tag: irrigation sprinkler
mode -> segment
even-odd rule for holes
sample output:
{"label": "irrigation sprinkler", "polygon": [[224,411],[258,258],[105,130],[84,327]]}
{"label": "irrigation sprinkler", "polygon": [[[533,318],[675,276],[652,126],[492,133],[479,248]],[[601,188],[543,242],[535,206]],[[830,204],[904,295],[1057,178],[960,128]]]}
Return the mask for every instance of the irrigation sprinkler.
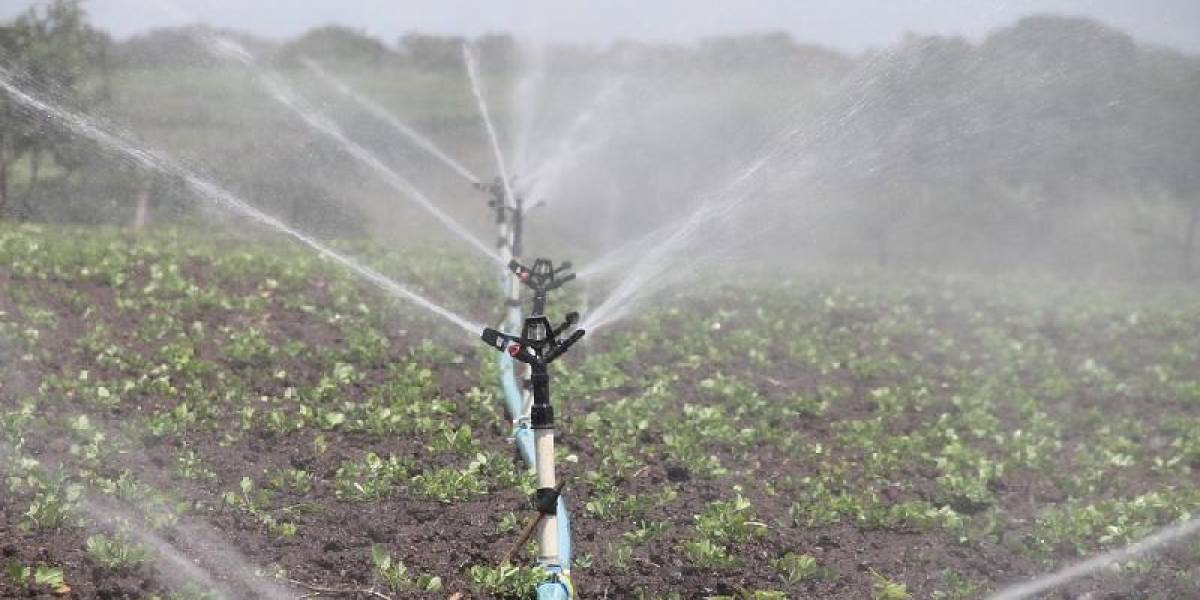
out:
{"label": "irrigation sprinkler", "polygon": [[514,260],[510,262],[510,269],[516,278],[534,292],[532,313],[524,319],[520,335],[507,334],[492,328],[483,329],[482,340],[511,359],[528,366],[532,402],[528,407],[528,420],[517,420],[517,438],[527,437],[532,430],[533,442],[533,461],[538,486],[531,501],[538,514],[517,543],[519,547],[535,530],[538,538],[538,563],[550,573],[550,578],[538,586],[538,598],[559,599],[571,597],[569,519],[561,495],[562,484],[556,481],[554,446],[554,413],[550,395],[550,377],[547,366],[567,351],[586,334],[583,329],[572,330],[579,321],[579,313],[571,312],[560,325],[554,327],[544,313],[548,293],[573,279],[575,275],[567,273],[571,264],[565,262],[557,267],[548,259],[537,259],[531,269]]}
{"label": "irrigation sprinkler", "polygon": [[568,261],[563,262],[556,268],[551,260],[538,258],[532,268],[522,265],[516,260],[509,261],[509,268],[520,281],[532,289],[534,293],[532,315],[544,315],[546,299],[549,292],[560,287],[571,280],[575,279],[576,275],[568,272],[573,265]]}
{"label": "irrigation sprinkler", "polygon": [[[488,195],[488,202],[487,206],[495,212],[495,221],[501,232],[498,242],[499,247],[507,246],[513,258],[519,258],[523,251],[523,228],[525,213],[525,199],[523,194],[516,190],[516,177],[506,187],[501,177],[497,177],[490,183],[475,183],[475,187]],[[514,190],[510,200],[507,190]]]}

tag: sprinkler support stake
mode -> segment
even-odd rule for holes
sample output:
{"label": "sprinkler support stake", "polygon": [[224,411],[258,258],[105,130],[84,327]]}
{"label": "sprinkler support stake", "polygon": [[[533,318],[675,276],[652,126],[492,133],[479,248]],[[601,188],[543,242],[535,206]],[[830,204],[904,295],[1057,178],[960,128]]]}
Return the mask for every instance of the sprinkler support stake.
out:
{"label": "sprinkler support stake", "polygon": [[513,556],[525,545],[545,517],[556,512],[558,500],[565,485],[565,482],[559,482],[554,489],[553,499],[549,503],[549,508],[538,504],[538,500],[535,495],[534,502],[537,514],[532,518],[513,544],[506,552],[502,558],[500,564],[511,564]]}

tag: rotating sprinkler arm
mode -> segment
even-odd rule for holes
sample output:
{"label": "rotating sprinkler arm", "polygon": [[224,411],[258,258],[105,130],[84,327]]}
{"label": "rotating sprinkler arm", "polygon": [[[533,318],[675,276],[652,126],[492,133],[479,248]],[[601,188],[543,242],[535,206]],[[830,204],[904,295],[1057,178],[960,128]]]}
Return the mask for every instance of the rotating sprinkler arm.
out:
{"label": "rotating sprinkler arm", "polygon": [[[564,323],[557,328],[553,330],[553,335],[556,339],[579,321],[579,313],[573,311],[566,316]],[[575,333],[561,345],[566,347],[558,353],[559,355],[563,352],[577,341],[579,337],[582,337],[582,330]]]}

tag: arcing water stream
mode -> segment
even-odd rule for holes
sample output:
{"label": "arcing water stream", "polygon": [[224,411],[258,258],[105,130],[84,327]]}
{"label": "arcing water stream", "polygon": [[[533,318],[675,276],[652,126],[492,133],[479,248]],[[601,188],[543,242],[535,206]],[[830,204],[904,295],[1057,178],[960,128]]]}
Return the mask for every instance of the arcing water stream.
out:
{"label": "arcing water stream", "polygon": [[619,79],[608,84],[601,89],[587,108],[578,112],[547,157],[530,170],[526,179],[530,198],[546,202],[552,197],[547,191],[553,189],[567,169],[573,166],[585,151],[597,143],[585,144],[581,136],[595,123],[599,113],[609,105],[617,97],[625,82]]}
{"label": "arcing water stream", "polygon": [[385,164],[374,154],[348,137],[337,125],[325,118],[299,98],[283,81],[257,67],[251,55],[237,43],[223,38],[204,37],[205,46],[214,54],[235,60],[250,68],[259,84],[276,100],[291,110],[308,125],[335,140],[343,150],[377,173],[383,181],[429,213],[459,238],[495,262],[503,264],[502,260],[495,252],[434,204],[410,182]]}
{"label": "arcing water stream", "polygon": [[511,188],[511,182],[501,149],[499,139],[488,109],[487,104],[483,95],[482,86],[475,57],[468,45],[464,44],[462,48],[462,52],[473,95],[477,102],[489,139],[496,161],[505,194],[505,202],[510,203],[514,202],[515,197]]}
{"label": "arcing water stream", "polygon": [[1157,532],[1126,546],[1088,559],[1056,572],[1038,577],[1030,581],[1012,586],[988,597],[987,600],[1024,600],[1078,579],[1100,571],[1121,561],[1130,559],[1180,541],[1190,536],[1200,533],[1200,516],[1162,529]]}
{"label": "arcing water stream", "polygon": [[[201,548],[187,553],[149,528],[136,526],[136,516],[118,508],[113,503],[101,501],[101,497],[85,497],[79,507],[97,523],[110,524],[119,522],[128,525],[123,529],[141,545],[153,549],[155,558],[154,564],[162,579],[178,587],[186,583],[202,584],[206,592],[223,599],[229,598],[217,580],[233,581],[251,591],[255,598],[267,600],[289,600],[296,597],[265,576],[257,574],[249,560],[231,544],[219,538],[211,527],[206,525],[178,524],[174,526],[176,539],[186,540],[191,548]],[[201,558],[207,567],[200,565]]]}
{"label": "arcing water stream", "polygon": [[[229,600],[229,595],[225,592],[210,568],[205,568],[198,560],[201,556],[190,556],[173,544],[146,527],[137,525],[139,520],[102,495],[82,493],[73,507],[92,521],[83,523],[86,528],[93,529],[98,525],[119,530],[134,538],[138,544],[153,549],[155,557],[151,564],[162,582],[178,587],[188,584],[202,585],[208,595],[217,600]],[[287,600],[293,596],[263,577],[254,573],[249,561],[232,545],[219,539],[207,526],[176,525],[176,532],[191,542],[198,541],[207,562],[220,561],[221,579],[236,582],[254,593],[256,598],[268,600]],[[52,461],[43,452],[40,458],[29,455],[0,439],[0,461],[27,469],[31,468],[42,469],[44,464],[56,462],[61,467],[63,460]]]}
{"label": "arcing water stream", "polygon": [[623,273],[623,278],[614,291],[586,317],[581,327],[593,331],[626,316],[641,301],[681,275],[678,271],[668,280],[666,272],[688,253],[689,246],[701,238],[704,227],[714,225],[727,218],[745,201],[753,195],[747,186],[770,162],[787,151],[789,143],[803,128],[795,128],[788,132],[762,156],[739,172],[722,190],[704,201],[677,226],[672,223],[670,233],[646,252],[633,268]]}
{"label": "arcing water stream", "polygon": [[538,115],[544,108],[542,95],[544,91],[547,75],[547,64],[546,49],[543,44],[518,45],[524,66],[513,87],[513,126],[512,153],[513,165],[518,173],[531,173],[530,149]]}
{"label": "arcing water stream", "polygon": [[328,85],[350,99],[373,116],[386,123],[417,146],[442,162],[470,183],[481,182],[478,177],[436,145],[430,138],[418,132],[381,106],[361,94],[320,66],[316,61],[305,58],[302,63]]}
{"label": "arcing water stream", "polygon": [[860,68],[850,80],[843,94],[857,99],[834,118],[823,118],[786,129],[768,142],[758,158],[739,171],[722,188],[703,199],[697,208],[678,223],[670,223],[631,243],[646,252],[632,252],[624,245],[579,270],[581,276],[594,276],[618,267],[631,260],[636,261],[631,269],[623,270],[621,283],[585,319],[581,327],[593,331],[628,316],[634,308],[651,296],[698,269],[700,265],[693,255],[699,242],[704,242],[706,251],[711,254],[720,249],[718,241],[711,228],[719,226],[730,217],[749,199],[756,195],[758,188],[753,184],[769,165],[786,156],[795,156],[832,135],[876,100],[869,89],[875,78],[874,68],[888,57],[885,53]]}
{"label": "arcing water stream", "polygon": [[330,259],[393,296],[407,301],[447,320],[473,336],[477,336],[484,326],[465,319],[370,268],[359,263],[252,206],[210,180],[201,177],[164,154],[137,145],[120,134],[109,130],[88,116],[72,112],[26,93],[16,85],[10,72],[0,67],[0,88],[14,101],[58,121],[75,133],[93,140],[102,146],[133,161],[139,166],[177,178],[202,198],[242,216],[283,233]]}

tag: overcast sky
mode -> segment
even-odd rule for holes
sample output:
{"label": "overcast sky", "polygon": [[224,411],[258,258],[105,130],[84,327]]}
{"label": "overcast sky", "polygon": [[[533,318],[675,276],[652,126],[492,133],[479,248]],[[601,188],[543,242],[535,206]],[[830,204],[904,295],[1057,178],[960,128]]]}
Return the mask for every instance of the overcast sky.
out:
{"label": "overcast sky", "polygon": [[[818,43],[852,51],[889,44],[907,32],[964,35],[976,40],[994,27],[1006,25],[1027,14],[1048,12],[1089,16],[1126,31],[1139,39],[1200,54],[1200,0],[591,0],[85,0],[86,7],[97,24],[121,39],[154,27],[202,22],[219,27],[236,28],[276,39],[294,36],[312,27],[332,23],[356,27],[391,43],[407,30],[471,36],[502,31],[543,40],[604,44],[618,38],[681,41],[712,34],[783,29],[800,41]],[[46,0],[0,0],[0,19],[6,19]]]}

